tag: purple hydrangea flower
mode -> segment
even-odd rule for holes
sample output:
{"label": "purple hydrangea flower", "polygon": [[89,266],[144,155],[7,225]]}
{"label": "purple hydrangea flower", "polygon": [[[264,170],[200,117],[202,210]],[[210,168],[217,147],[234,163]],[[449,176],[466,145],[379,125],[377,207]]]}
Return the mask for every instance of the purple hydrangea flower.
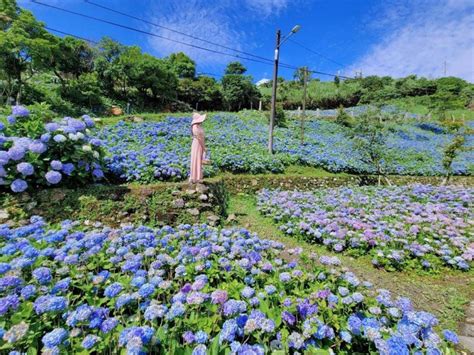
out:
{"label": "purple hydrangea flower", "polygon": [[226,291],[224,290],[214,290],[211,295],[211,299],[212,303],[217,304],[223,304],[227,301],[228,297],[228,295]]}

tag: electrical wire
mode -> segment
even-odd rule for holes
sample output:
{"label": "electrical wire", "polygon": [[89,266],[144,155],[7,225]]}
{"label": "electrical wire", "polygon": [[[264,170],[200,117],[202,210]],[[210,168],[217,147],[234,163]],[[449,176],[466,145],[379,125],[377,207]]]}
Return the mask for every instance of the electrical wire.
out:
{"label": "electrical wire", "polygon": [[205,39],[165,26],[152,22],[136,16],[125,13],[94,2],[89,0],[83,0],[89,4],[98,7],[117,14],[140,21],[158,28],[160,28],[197,40],[216,46],[243,54],[263,60],[272,62],[272,59],[267,58],[234,48],[230,47]]}
{"label": "electrical wire", "polygon": [[[228,56],[240,59],[245,60],[256,62],[268,65],[273,65],[273,62],[265,61],[253,58],[244,57],[237,54],[233,54],[220,51],[213,49],[208,48],[185,42],[160,35],[118,23],[81,13],[56,6],[49,4],[43,3],[37,0],[32,0],[33,3],[46,7],[52,8],[57,10],[103,23],[133,31],[147,35],[163,39],[180,44],[202,50],[214,53]],[[350,77],[330,73],[322,72],[314,70],[309,70],[307,71],[316,74],[349,79]],[[284,63],[280,63],[280,66],[283,68],[296,70],[300,68]]]}
{"label": "electrical wire", "polygon": [[337,65],[341,67],[345,67],[345,65],[330,58],[306,46],[301,43],[289,38],[288,40],[293,43],[312,53],[317,55]]}
{"label": "electrical wire", "polygon": [[270,62],[257,59],[244,57],[237,54],[233,54],[219,51],[174,39],[132,27],[118,23],[85,14],[70,10],[59,7],[53,5],[40,2],[37,0],[32,0],[33,3],[43,6],[51,8],[78,16],[86,18],[118,27],[144,34],[163,39],[180,44],[202,50],[214,53],[228,56],[238,58],[244,60],[252,61],[272,65],[272,63]]}
{"label": "electrical wire", "polygon": [[48,26],[45,26],[44,28],[50,31],[62,34],[68,36],[76,38],[96,45],[100,43],[99,42],[79,36],[69,33],[59,30],[52,28]]}

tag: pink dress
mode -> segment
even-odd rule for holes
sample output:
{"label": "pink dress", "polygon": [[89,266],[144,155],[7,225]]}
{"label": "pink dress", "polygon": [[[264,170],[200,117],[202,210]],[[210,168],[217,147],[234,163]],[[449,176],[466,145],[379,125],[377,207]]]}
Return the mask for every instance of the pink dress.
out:
{"label": "pink dress", "polygon": [[200,124],[194,124],[192,127],[192,134],[193,138],[191,150],[190,180],[193,183],[201,181],[203,178],[203,162],[205,147],[205,143],[204,130]]}

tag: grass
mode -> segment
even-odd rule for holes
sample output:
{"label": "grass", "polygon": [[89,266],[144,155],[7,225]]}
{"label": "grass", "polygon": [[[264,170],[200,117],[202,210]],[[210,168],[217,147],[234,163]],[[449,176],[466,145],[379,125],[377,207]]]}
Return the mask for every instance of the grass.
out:
{"label": "grass", "polygon": [[376,287],[390,290],[393,294],[410,298],[417,309],[427,311],[436,315],[440,322],[439,329],[457,329],[460,322],[464,317],[464,309],[469,300],[474,298],[474,272],[462,273],[449,270],[435,275],[410,271],[400,272],[388,272],[382,269],[377,269],[372,266],[369,256],[356,258],[331,252],[321,245],[312,244],[287,236],[277,228],[271,219],[261,215],[256,208],[256,200],[254,196],[240,194],[231,196],[229,204],[228,214],[236,216],[238,225],[257,233],[261,237],[278,241],[283,243],[289,248],[302,247],[305,253],[314,253],[340,257],[343,266],[354,272],[360,278],[372,282]]}

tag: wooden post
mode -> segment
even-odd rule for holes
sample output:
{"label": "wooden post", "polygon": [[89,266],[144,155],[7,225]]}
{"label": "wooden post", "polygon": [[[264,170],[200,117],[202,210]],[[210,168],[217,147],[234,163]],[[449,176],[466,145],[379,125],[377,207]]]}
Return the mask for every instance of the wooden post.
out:
{"label": "wooden post", "polygon": [[304,142],[304,123],[306,116],[306,106],[307,86],[307,67],[304,67],[304,77],[303,96],[302,108],[301,123],[301,143],[303,146]]}

